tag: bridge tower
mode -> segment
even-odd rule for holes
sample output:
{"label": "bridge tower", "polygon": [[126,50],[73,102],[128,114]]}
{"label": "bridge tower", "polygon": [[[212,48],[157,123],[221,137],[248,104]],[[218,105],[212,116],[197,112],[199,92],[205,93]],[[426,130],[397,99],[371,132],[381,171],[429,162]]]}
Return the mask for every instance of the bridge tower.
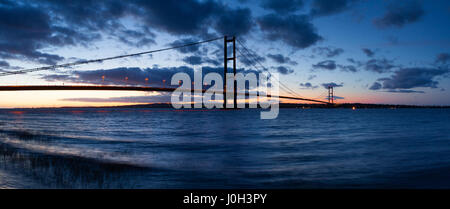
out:
{"label": "bridge tower", "polygon": [[334,91],[333,86],[329,85],[328,88],[328,103],[333,104],[334,104]]}
{"label": "bridge tower", "polygon": [[[233,72],[234,78],[236,75],[236,37],[234,36],[230,39],[226,36],[224,36],[224,83],[223,92],[224,104],[224,108],[226,108],[227,100],[226,94],[227,90],[227,77],[228,65],[228,61],[233,61]],[[235,79],[233,79],[233,86],[234,84],[233,92],[234,90],[233,108],[237,108],[237,83]],[[231,43],[233,47],[232,52],[232,56],[228,58],[228,44]]]}

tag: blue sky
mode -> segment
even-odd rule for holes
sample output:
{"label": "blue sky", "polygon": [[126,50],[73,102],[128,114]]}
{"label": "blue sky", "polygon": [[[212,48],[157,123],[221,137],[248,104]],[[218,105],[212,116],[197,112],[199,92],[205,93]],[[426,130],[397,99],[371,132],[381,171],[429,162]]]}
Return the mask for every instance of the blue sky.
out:
{"label": "blue sky", "polygon": [[[324,99],[326,91],[322,84],[334,83],[336,93],[343,102],[450,105],[450,81],[449,76],[450,54],[450,2],[445,0],[422,1],[418,0],[387,1],[347,0],[253,0],[215,1],[211,0],[121,1],[116,0],[100,1],[52,1],[48,0],[26,1],[0,0],[0,70],[10,71],[118,55],[156,49],[176,44],[234,34],[247,45],[267,68],[274,72],[281,72],[281,81],[299,94],[307,97]],[[145,74],[150,77],[149,85],[162,85],[162,79],[169,80],[173,72],[184,71],[204,67],[212,71],[220,71],[222,67],[222,41],[182,51],[170,51],[138,57],[92,64],[49,72],[38,72],[22,75],[0,77],[1,85],[52,84],[95,84],[100,82],[102,73],[109,79],[108,84],[124,84],[123,77],[130,77],[129,84],[148,85],[143,81]],[[21,93],[1,92],[0,107],[90,105],[97,101],[95,105],[109,104],[131,98],[128,103],[167,101],[167,95],[117,92],[55,92]],[[241,58],[238,62],[238,68],[245,70],[259,70]]]}

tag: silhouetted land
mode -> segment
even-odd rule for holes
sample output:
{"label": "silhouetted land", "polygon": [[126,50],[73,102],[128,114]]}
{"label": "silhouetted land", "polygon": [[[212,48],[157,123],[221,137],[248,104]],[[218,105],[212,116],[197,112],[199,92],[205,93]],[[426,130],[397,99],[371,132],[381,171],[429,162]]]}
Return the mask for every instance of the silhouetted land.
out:
{"label": "silhouetted land", "polygon": [[345,103],[332,105],[322,104],[305,104],[285,103],[281,103],[280,106],[282,108],[352,108],[354,107],[358,109],[371,108],[390,108],[388,109],[397,108],[450,108],[450,106],[434,106],[412,105],[404,105],[382,104],[374,104],[352,103]]}
{"label": "silhouetted land", "polygon": [[[280,108],[306,108],[304,109],[311,108],[352,108],[354,107],[358,109],[375,108],[386,108],[390,109],[401,108],[450,108],[450,106],[443,106],[433,105],[435,106],[429,105],[428,106],[422,105],[404,105],[382,104],[374,104],[352,103],[346,103],[330,105],[324,104],[309,104],[289,103],[280,103]],[[119,108],[117,107],[126,108],[173,108],[171,104],[163,103],[156,103],[152,104],[132,105],[117,106],[113,106],[103,107],[101,108]]]}
{"label": "silhouetted land", "polygon": [[[362,109],[382,109],[382,108],[386,109],[409,108],[450,108],[450,106],[428,105],[405,105],[383,104],[374,104],[352,103],[344,103],[331,105],[323,104],[311,104],[289,103],[280,103],[280,108],[297,108],[301,109],[320,108],[348,108],[353,109],[351,108]],[[96,107],[92,106],[80,107],[73,107],[67,106],[68,107],[47,108],[49,107],[41,108],[14,108],[17,109],[47,109],[70,108],[173,108],[171,104],[163,103],[155,103],[151,104],[130,105],[112,106],[108,106]],[[248,106],[245,107],[248,108]]]}

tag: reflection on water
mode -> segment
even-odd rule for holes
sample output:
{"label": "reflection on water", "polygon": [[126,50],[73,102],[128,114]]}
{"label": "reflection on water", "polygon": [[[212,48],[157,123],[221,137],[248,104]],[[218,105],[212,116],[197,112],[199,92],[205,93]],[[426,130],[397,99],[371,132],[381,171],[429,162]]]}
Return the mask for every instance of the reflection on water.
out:
{"label": "reflection on water", "polygon": [[259,120],[259,110],[214,111],[178,111],[166,109],[87,108],[57,109],[0,110],[0,188],[424,188],[450,188],[450,125],[446,122],[450,115],[450,109],[361,109],[352,111],[347,109],[281,109],[277,120]]}

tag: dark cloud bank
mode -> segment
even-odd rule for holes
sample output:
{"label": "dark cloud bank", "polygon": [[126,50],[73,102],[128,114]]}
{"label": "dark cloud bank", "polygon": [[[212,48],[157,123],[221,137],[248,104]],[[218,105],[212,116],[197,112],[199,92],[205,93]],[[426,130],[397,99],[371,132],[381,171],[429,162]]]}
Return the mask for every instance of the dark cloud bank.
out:
{"label": "dark cloud bank", "polygon": [[[173,75],[180,72],[188,74],[193,81],[194,75],[194,69],[187,66],[181,66],[179,67],[161,67],[143,68],[134,67],[128,68],[122,67],[110,69],[105,69],[82,71],[73,71],[69,74],[43,75],[41,78],[47,81],[72,82],[79,83],[100,84],[123,85],[135,85],[168,86]],[[223,67],[214,67],[202,66],[202,74],[214,72],[221,74],[223,71]],[[260,71],[238,68],[237,72],[258,74]],[[102,76],[106,76],[103,82]],[[144,80],[149,77],[148,81]],[[164,79],[166,83],[162,83]],[[231,69],[229,69],[230,73]]]}
{"label": "dark cloud bank", "polygon": [[[61,56],[54,54],[41,52],[42,50],[51,47],[58,47],[80,45],[87,45],[94,41],[104,38],[111,37],[126,44],[137,47],[155,43],[155,31],[165,32],[177,36],[194,36],[205,37],[209,35],[208,30],[212,29],[219,34],[225,34],[240,35],[248,33],[254,24],[251,12],[248,8],[231,8],[218,1],[174,0],[167,0],[163,2],[155,0],[136,0],[122,1],[118,0],[98,1],[77,1],[63,0],[57,1],[45,0],[27,1],[29,0],[16,1],[2,0],[0,4],[0,59],[23,59],[44,64],[54,64],[63,60]],[[125,17],[130,17],[138,20],[139,24],[131,28],[124,25],[120,20]]]}
{"label": "dark cloud bank", "polygon": [[309,82],[304,82],[306,83],[301,83],[299,84],[302,89],[315,89],[319,87],[316,85],[314,85]]}
{"label": "dark cloud bank", "polygon": [[313,49],[313,52],[318,54],[319,55],[326,57],[326,58],[330,58],[335,57],[343,53],[345,51],[341,48],[327,47],[318,47]]}
{"label": "dark cloud bank", "polygon": [[402,27],[407,24],[417,22],[424,15],[424,11],[419,1],[415,0],[409,1],[394,1],[390,2],[386,9],[387,9],[386,13],[380,18],[374,20],[375,25],[381,28],[394,27]]}
{"label": "dark cloud bank", "polygon": [[406,93],[423,93],[423,91],[417,91],[411,89],[420,87],[425,88],[438,88],[438,81],[434,80],[438,77],[447,75],[450,72],[449,69],[431,68],[404,68],[395,72],[390,77],[386,77],[378,79],[378,81],[372,84],[369,89],[372,90],[385,90],[389,92]]}
{"label": "dark cloud bank", "polygon": [[[42,51],[52,47],[77,46],[81,45],[88,46],[93,42],[106,38],[112,38],[131,46],[140,47],[155,44],[155,32],[164,32],[175,36],[186,37],[199,37],[203,38],[224,34],[241,36],[248,34],[255,26],[263,33],[268,40],[281,42],[297,49],[307,48],[323,40],[312,23],[310,15],[299,15],[293,13],[304,8],[305,0],[262,0],[260,6],[273,13],[258,17],[254,17],[251,10],[245,7],[231,7],[223,1],[205,0],[167,0],[163,1],[155,0],[133,0],[123,1],[119,0],[97,1],[90,0],[82,1],[61,0],[57,1],[47,0],[1,0],[0,5],[0,58],[25,60],[45,64],[53,64],[63,61],[65,57]],[[335,0],[331,1],[316,0],[312,2],[314,15],[327,15],[336,13],[348,7],[350,1]],[[137,24],[130,27],[121,21],[125,16],[137,20]]]}

